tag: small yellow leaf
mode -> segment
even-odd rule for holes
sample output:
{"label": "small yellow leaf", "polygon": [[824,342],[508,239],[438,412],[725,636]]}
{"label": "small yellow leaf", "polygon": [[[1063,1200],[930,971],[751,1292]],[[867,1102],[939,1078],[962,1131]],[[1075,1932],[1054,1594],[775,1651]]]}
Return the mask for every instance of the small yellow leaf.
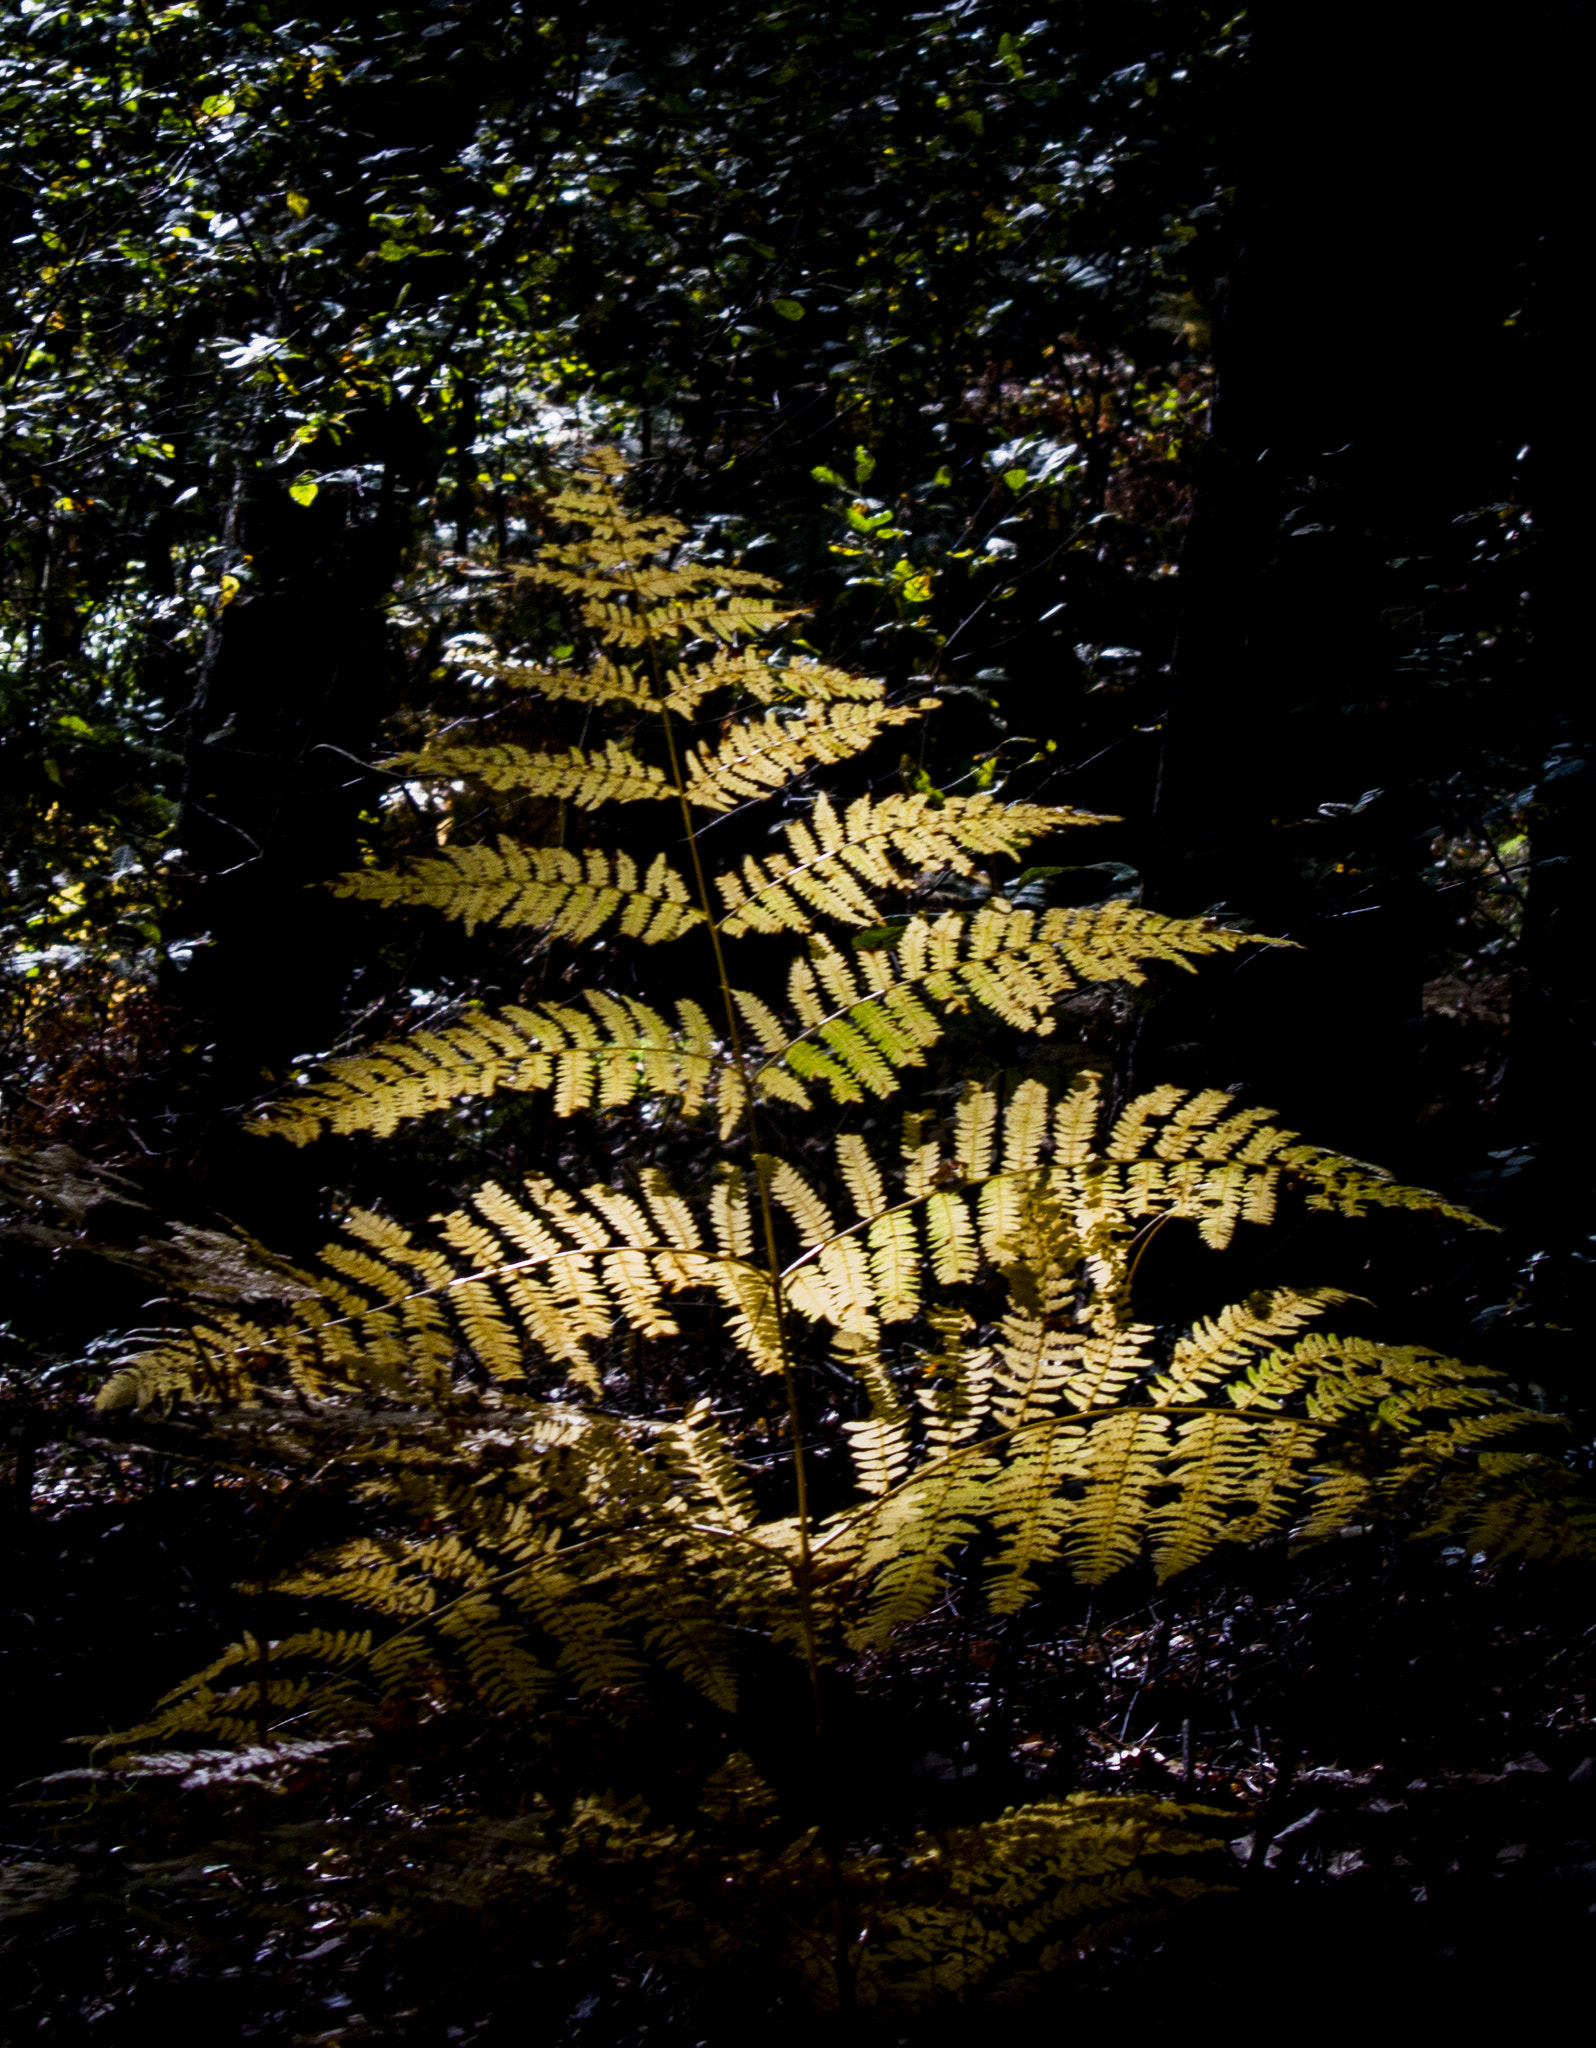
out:
{"label": "small yellow leaf", "polygon": [[308,506],[313,503],[319,493],[319,484],[313,476],[307,472],[301,474],[289,487],[289,494],[293,501],[302,506]]}
{"label": "small yellow leaf", "polygon": [[297,218],[302,218],[309,212],[309,200],[302,194],[291,190],[286,193],[286,203],[291,213]]}
{"label": "small yellow leaf", "polygon": [[219,588],[219,607],[224,608],[233,602],[242,586],[240,579],[228,573],[222,577]]}

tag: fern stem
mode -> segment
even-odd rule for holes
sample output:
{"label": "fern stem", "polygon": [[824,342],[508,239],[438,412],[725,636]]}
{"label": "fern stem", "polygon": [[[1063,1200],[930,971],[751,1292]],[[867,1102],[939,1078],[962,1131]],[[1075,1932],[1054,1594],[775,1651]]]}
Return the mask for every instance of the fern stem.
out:
{"label": "fern stem", "polygon": [[[759,1195],[763,1241],[772,1287],[772,1302],[791,1439],[800,1555],[798,1575],[801,1621],[817,1743],[824,1741],[817,1636],[813,1604],[811,1522],[799,1392],[792,1354],[773,1211],[766,1176],[761,1169],[754,1090],[699,845],[662,671],[657,638],[649,631],[645,644],[700,907],[708,929],[732,1055],[742,1084],[744,1121]],[[633,601],[642,599],[633,579]]]}
{"label": "fern stem", "polygon": [[1172,1219],[1176,1212],[1171,1208],[1148,1226],[1141,1235],[1142,1240],[1126,1276],[1125,1287],[1127,1298],[1132,1288],[1140,1265],[1153,1239],[1164,1225]]}

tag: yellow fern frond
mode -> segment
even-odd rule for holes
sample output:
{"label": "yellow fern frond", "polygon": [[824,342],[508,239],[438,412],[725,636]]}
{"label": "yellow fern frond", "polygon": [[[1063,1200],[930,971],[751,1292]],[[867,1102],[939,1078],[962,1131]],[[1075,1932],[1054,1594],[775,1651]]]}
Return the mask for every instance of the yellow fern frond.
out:
{"label": "yellow fern frond", "polygon": [[872,1504],[868,1516],[855,1516],[847,1528],[848,1542],[837,1547],[850,1556],[872,1589],[869,1609],[847,1632],[856,1649],[884,1646],[896,1629],[926,1613],[940,1595],[953,1554],[979,1534],[986,1504],[986,1484],[993,1469],[990,1461],[977,1455],[959,1459],[943,1458]]}
{"label": "yellow fern frond", "polygon": [[524,848],[505,838],[495,846],[448,847],[441,856],[401,870],[361,870],[344,876],[333,890],[337,895],[381,903],[423,905],[464,923],[469,934],[481,922],[547,927],[551,935],[577,944],[595,936],[614,919],[622,935],[650,944],[673,939],[705,920],[690,902],[686,882],[660,854],[642,875],[629,855],[592,852],[580,855],[562,848]]}
{"label": "yellow fern frond", "polygon": [[379,1045],[368,1053],[330,1063],[326,1077],[277,1102],[256,1127],[304,1145],[325,1132],[371,1131],[384,1136],[404,1121],[434,1113],[450,1103],[503,1091],[552,1091],[554,1112],[565,1117],[585,1108],[616,1108],[644,1093],[680,1097],[684,1116],[696,1116],[728,1069],[704,1012],[695,1002],[678,1002],[676,1026],[640,1002],[593,993],[586,1009],[554,1004],[472,1015],[460,1024]]}
{"label": "yellow fern frond", "polygon": [[466,670],[504,683],[514,689],[532,691],[548,699],[598,705],[620,703],[634,709],[649,708],[655,701],[650,676],[597,656],[586,669],[546,669],[470,649],[453,649],[456,658]]}
{"label": "yellow fern frond", "polygon": [[384,765],[395,771],[421,779],[470,780],[499,791],[568,802],[588,810],[607,803],[671,799],[680,793],[662,770],[641,760],[631,749],[611,739],[600,749],[571,748],[564,753],[534,752],[516,745],[446,748],[396,756]]}
{"label": "yellow fern frond", "polygon": [[916,706],[889,707],[879,703],[833,702],[807,715],[792,715],[778,709],[767,711],[761,720],[737,723],[716,746],[697,745],[689,752],[684,767],[687,796],[695,806],[725,812],[750,799],[763,798],[784,787],[816,765],[837,763],[865,751],[884,728],[908,722],[939,706],[938,699],[926,699]]}
{"label": "yellow fern frond", "polygon": [[1291,1336],[1330,1307],[1351,1298],[1343,1291],[1327,1288],[1298,1291],[1286,1287],[1225,1308],[1218,1315],[1199,1324],[1177,1341],[1168,1370],[1154,1381],[1149,1391],[1155,1406],[1182,1404],[1202,1397],[1210,1387],[1253,1365],[1259,1352],[1279,1352],[1281,1339]]}
{"label": "yellow fern frond", "polygon": [[1030,1427],[1016,1443],[992,1489],[990,1515],[1002,1539],[988,1582],[988,1604],[994,1614],[1016,1613],[1035,1593],[1035,1573],[1060,1554],[1071,1532],[1076,1507],[1071,1489],[1092,1470],[1087,1434],[1080,1425],[1051,1423]]}
{"label": "yellow fern frond", "polygon": [[852,925],[877,923],[880,911],[868,890],[885,892],[907,890],[929,873],[974,873],[973,854],[1015,854],[1036,837],[1072,826],[1105,821],[1063,808],[1003,803],[990,796],[934,798],[920,794],[857,799],[840,818],[823,794],[808,818],[785,826],[789,852],[760,859],[746,858],[740,872],[716,878],[727,910],[721,926],[731,936],[747,931],[808,931],[814,911]]}
{"label": "yellow fern frond", "polygon": [[1268,1442],[1246,1417],[1215,1412],[1193,1416],[1177,1425],[1168,1471],[1177,1491],[1152,1512],[1149,1526],[1154,1542],[1153,1563],[1161,1581],[1205,1558],[1229,1534],[1233,1505],[1257,1488],[1254,1468],[1259,1450],[1269,1449]]}
{"label": "yellow fern frond", "polygon": [[707,696],[725,690],[774,706],[849,701],[863,703],[880,701],[885,687],[878,679],[850,674],[825,665],[810,657],[777,660],[757,647],[717,647],[711,657],[676,668],[666,703],[671,710],[690,719]]}
{"label": "yellow fern frond", "polygon": [[1092,1429],[1086,1483],[1064,1539],[1064,1550],[1077,1578],[1086,1585],[1099,1584],[1135,1561],[1146,1539],[1151,1522],[1152,1497],[1164,1482],[1164,1454],[1169,1425],[1165,1417],[1147,1410],[1131,1409],[1107,1416]]}
{"label": "yellow fern frond", "polygon": [[777,1059],[802,1081],[821,1080],[843,1103],[891,1093],[901,1068],[923,1064],[924,1051],[944,1029],[924,998],[958,1009],[977,1002],[1017,1028],[1045,1036],[1054,1029],[1054,1001],[1084,981],[1144,982],[1146,963],[1174,961],[1251,942],[1246,936],[1190,921],[1182,923],[1117,902],[1091,911],[1029,912],[993,900],[972,916],[951,911],[934,920],[912,918],[888,947],[847,956],[823,937],[812,940],[809,957],[793,965],[788,996],[803,1027],[759,1073],[760,1086],[768,1088]]}
{"label": "yellow fern frond", "polygon": [[681,1421],[666,1432],[666,1443],[686,1481],[687,1494],[709,1504],[731,1529],[741,1530],[750,1526],[756,1517],[746,1474],[741,1470],[713,1418],[710,1400],[703,1396],[688,1408]]}

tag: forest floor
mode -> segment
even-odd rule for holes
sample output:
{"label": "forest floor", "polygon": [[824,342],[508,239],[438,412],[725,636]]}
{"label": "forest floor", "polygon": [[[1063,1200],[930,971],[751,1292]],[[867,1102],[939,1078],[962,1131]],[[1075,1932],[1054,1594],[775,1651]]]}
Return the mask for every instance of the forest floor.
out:
{"label": "forest floor", "polygon": [[[934,1829],[1070,1790],[1134,1789],[1205,1806],[1234,1867],[1212,1894],[1087,1954],[1034,2011],[958,2015],[959,2039],[1052,2040],[1086,1993],[1151,2013],[1198,1992],[1204,2009],[1329,2018],[1548,2013],[1587,1984],[1596,1922],[1596,1598],[1578,1574],[1396,1546],[1372,1532],[1298,1557],[1260,1550],[1157,1595],[1067,1595],[1004,1627],[942,1607],[915,1628],[892,1659],[848,1673],[865,1730],[881,1721],[913,1775],[911,1822]],[[127,1910],[127,1872],[172,1848],[171,1815],[83,1802],[81,1781],[42,1787],[41,1777],[84,1765],[68,1737],[137,1718],[153,1671],[188,1671],[238,1614],[234,1586],[257,1558],[271,1499],[227,1478],[188,1484],[103,1442],[61,1444],[41,1461],[34,1514],[12,1526],[3,1654],[13,1714],[0,1902],[7,1912],[3,2040],[112,2041],[171,2027],[279,2042],[499,2042],[524,2031],[513,1954],[468,1994],[443,1986],[429,1962],[347,1928],[272,1927],[257,1898],[188,1929],[165,1908]],[[619,1956],[606,1980],[541,2010],[546,2039],[586,2044],[716,2039],[713,2008],[674,2009]],[[415,1785],[413,1824],[435,1821],[447,1799]],[[951,2021],[862,2038],[936,2040]]]}

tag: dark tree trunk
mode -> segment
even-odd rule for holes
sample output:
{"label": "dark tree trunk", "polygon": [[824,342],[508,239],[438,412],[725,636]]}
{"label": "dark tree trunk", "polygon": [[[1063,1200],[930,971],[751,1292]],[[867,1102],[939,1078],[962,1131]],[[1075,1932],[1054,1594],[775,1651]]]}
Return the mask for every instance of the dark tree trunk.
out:
{"label": "dark tree trunk", "polygon": [[431,454],[414,419],[392,409],[365,423],[366,475],[381,474],[381,488],[327,485],[308,507],[291,500],[282,472],[252,467],[244,479],[230,539],[245,576],[239,596],[222,611],[189,713],[180,830],[183,877],[169,927],[173,939],[193,941],[192,957],[170,975],[165,995],[185,1019],[199,1058],[178,1111],[177,1149],[208,1154],[213,1131],[280,1084],[292,1056],[324,1049],[336,1036],[351,969],[348,911],[321,886],[356,862],[360,814],[372,805],[384,783],[369,769],[401,687],[382,609],[414,541],[413,505],[430,478]]}
{"label": "dark tree trunk", "polygon": [[1219,912],[1297,941],[1304,951],[1250,956],[1154,1013],[1136,1050],[1139,1076],[1247,1084],[1332,1143],[1398,1160],[1419,1109],[1416,1046],[1424,961],[1434,942],[1434,902],[1419,882],[1429,821],[1427,778],[1449,745],[1447,700],[1437,678],[1404,673],[1395,618],[1417,557],[1443,582],[1459,517],[1506,490],[1515,442],[1507,335],[1522,235],[1501,134],[1522,131],[1529,115],[1510,63],[1473,23],[1437,6],[1324,14],[1276,3],[1257,14],[1248,129],[1239,146],[1234,255],[1219,341],[1219,394],[1208,460],[1182,562],[1183,612],[1147,870],[1148,901],[1176,913]]}
{"label": "dark tree trunk", "polygon": [[1513,1140],[1522,1285],[1556,1354],[1536,1372],[1588,1415],[1591,1402],[1587,1334],[1596,1304],[1596,1270],[1591,1261],[1590,1161],[1596,1134],[1596,908],[1596,711],[1580,612],[1591,561],[1589,487],[1582,475],[1584,450],[1567,412],[1568,370],[1582,293],[1585,164],[1578,95],[1588,68],[1590,8],[1569,6],[1544,71],[1542,178],[1532,222],[1537,234],[1523,316],[1528,417],[1523,483],[1533,540],[1528,562],[1530,649],[1524,717],[1533,730],[1539,762],[1527,818],[1530,863],[1504,1094],[1507,1132]]}

